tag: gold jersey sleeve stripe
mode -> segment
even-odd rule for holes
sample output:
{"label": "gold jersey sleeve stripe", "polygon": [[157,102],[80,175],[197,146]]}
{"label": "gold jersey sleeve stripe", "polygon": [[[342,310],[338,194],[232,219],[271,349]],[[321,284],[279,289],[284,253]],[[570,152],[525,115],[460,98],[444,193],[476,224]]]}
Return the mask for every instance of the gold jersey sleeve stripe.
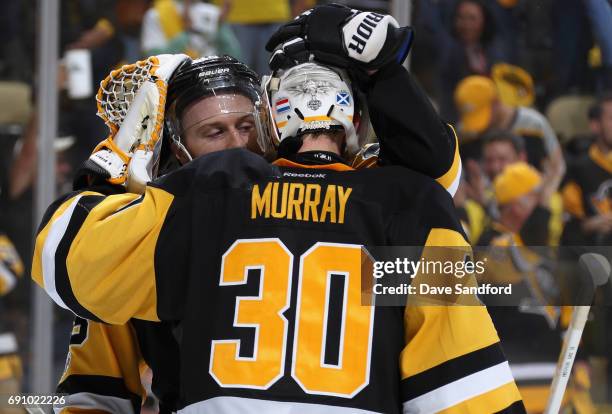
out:
{"label": "gold jersey sleeve stripe", "polygon": [[442,185],[453,197],[456,192],[459,185],[461,174],[461,160],[459,150],[458,140],[457,135],[454,129],[451,125],[448,125],[452,132],[454,139],[454,153],[453,160],[447,172],[442,175],[435,180]]}

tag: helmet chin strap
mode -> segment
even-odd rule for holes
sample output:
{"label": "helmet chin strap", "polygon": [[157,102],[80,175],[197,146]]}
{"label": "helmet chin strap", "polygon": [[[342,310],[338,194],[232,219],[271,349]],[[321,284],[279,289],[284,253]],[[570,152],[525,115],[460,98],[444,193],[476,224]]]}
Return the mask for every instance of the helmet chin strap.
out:
{"label": "helmet chin strap", "polygon": [[335,104],[330,112],[328,116],[332,119],[340,123],[343,127],[345,131],[346,137],[346,148],[349,153],[353,154],[357,153],[359,149],[358,138],[354,125],[352,121],[343,111],[338,108]]}
{"label": "helmet chin strap", "polygon": [[188,162],[193,160],[193,158],[189,152],[186,148],[182,143],[181,141],[177,139],[174,139],[172,140],[179,152],[183,154],[188,160]]}
{"label": "helmet chin strap", "polygon": [[[287,126],[286,124],[285,131],[286,137],[287,137],[296,136],[297,134],[302,121],[302,118],[298,112],[294,110],[294,114],[287,122]],[[280,137],[282,141],[285,137]]]}

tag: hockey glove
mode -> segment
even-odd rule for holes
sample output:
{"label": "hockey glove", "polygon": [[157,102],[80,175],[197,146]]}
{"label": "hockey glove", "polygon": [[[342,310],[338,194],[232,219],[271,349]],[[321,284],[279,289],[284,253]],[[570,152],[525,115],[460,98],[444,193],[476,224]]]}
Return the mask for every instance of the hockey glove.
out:
{"label": "hockey glove", "polygon": [[363,12],[336,4],[317,6],[305,12],[292,21],[284,25],[271,37],[266,46],[267,51],[273,52],[270,62],[270,69],[275,70],[311,60],[342,68],[350,68],[355,66],[366,71],[376,70],[392,62],[403,63],[410,49],[413,38],[413,30],[409,27],[399,27],[398,23],[392,16],[369,12]]}
{"label": "hockey glove", "polygon": [[165,105],[168,81],[178,66],[189,58],[184,54],[154,56],[131,65],[127,65],[113,72],[102,82],[97,96],[99,113],[111,130],[111,134],[96,147],[81,172],[93,177],[102,177],[111,184],[123,185],[129,192],[142,193],[147,182],[153,178],[155,161],[159,154],[163,129]]}

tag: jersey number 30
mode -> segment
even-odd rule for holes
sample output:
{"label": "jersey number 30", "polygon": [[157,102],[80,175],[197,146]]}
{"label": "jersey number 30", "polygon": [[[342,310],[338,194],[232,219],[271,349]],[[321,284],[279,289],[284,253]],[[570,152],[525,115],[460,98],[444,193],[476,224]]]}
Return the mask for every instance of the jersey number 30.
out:
{"label": "jersey number 30", "polygon": [[[240,340],[213,340],[212,345],[209,372],[220,386],[260,389],[268,389],[285,374],[286,352],[291,352],[291,375],[306,393],[351,398],[368,385],[372,334],[375,307],[361,305],[361,246],[345,244],[317,243],[300,257],[297,286],[292,286],[293,255],[279,239],[243,239],[235,242],[223,256],[219,286],[247,284],[247,271],[258,268],[260,276],[258,296],[237,296],[235,305],[234,327],[255,327],[255,343],[252,357],[239,356]],[[288,333],[288,321],[282,313],[289,308],[292,288],[297,290],[296,318],[294,333]],[[287,337],[293,334],[293,350],[288,349]],[[332,295],[340,300],[331,300]],[[335,336],[332,341],[327,335]],[[329,343],[337,344],[330,348]]]}

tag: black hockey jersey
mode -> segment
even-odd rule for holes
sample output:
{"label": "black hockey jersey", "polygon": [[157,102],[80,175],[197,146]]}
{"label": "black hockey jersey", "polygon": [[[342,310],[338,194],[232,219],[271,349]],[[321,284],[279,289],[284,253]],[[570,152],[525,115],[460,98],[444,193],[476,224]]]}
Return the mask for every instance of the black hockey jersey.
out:
{"label": "black hockey jersey", "polygon": [[202,157],[149,185],[143,197],[131,194],[104,196],[91,192],[74,193],[51,206],[38,232],[32,276],[60,304],[87,318],[121,325],[131,318],[176,322],[180,356],[180,412],[394,413],[399,412],[523,412],[520,398],[486,309],[478,306],[432,307],[362,307],[359,274],[362,245],[467,245],[453,212],[452,199],[441,186],[425,176],[398,167],[353,171],[341,163],[307,168],[282,160],[275,167],[245,150],[229,150]]}

